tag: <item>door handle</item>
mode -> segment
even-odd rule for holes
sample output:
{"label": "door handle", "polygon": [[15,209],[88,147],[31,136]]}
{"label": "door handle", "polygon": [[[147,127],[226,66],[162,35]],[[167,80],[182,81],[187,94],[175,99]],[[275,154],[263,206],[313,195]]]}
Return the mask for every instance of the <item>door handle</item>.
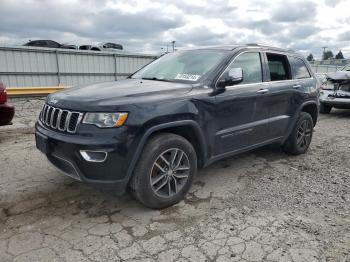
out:
{"label": "door handle", "polygon": [[264,89],[260,89],[256,92],[259,93],[264,94],[268,92],[270,90],[266,88],[262,88]]}
{"label": "door handle", "polygon": [[294,87],[292,88],[297,89],[303,87],[299,84],[297,84],[292,86]]}

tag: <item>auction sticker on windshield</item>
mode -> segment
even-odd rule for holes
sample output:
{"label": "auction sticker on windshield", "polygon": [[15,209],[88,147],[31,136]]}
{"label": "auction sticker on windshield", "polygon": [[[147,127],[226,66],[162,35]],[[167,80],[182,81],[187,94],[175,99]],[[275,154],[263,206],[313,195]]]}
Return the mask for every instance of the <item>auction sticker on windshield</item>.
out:
{"label": "auction sticker on windshield", "polygon": [[176,74],[178,75],[174,78],[180,80],[196,81],[200,78],[200,75],[186,74]]}

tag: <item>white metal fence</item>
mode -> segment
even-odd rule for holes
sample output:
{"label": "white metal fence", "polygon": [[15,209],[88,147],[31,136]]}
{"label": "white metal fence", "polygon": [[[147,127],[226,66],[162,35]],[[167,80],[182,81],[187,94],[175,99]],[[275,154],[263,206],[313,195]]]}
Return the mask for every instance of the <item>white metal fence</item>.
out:
{"label": "white metal fence", "polygon": [[311,64],[311,66],[315,73],[322,73],[335,72],[340,70],[345,66],[333,65],[317,65]]}
{"label": "white metal fence", "polygon": [[152,55],[148,55],[127,53],[123,54],[117,53],[74,50],[56,49],[21,47],[8,47],[0,46],[0,81],[9,87],[39,87],[56,86],[61,85],[68,86],[105,81],[119,80],[124,78],[155,59],[156,57]]}
{"label": "white metal fence", "polygon": [[350,63],[350,59],[328,59],[330,60],[313,61],[309,62],[315,73],[324,73],[333,72],[341,70],[344,66]]}
{"label": "white metal fence", "polygon": [[[88,51],[77,50],[57,49],[22,47],[10,47],[0,46],[0,81],[9,87],[39,87],[56,86],[61,85],[68,86],[123,79],[143,66],[154,60],[157,56],[149,55],[126,53],[119,53]],[[310,64],[315,73],[323,73],[334,72],[341,69],[347,61],[341,60],[342,64],[337,60],[333,60],[331,64],[325,64],[324,61],[316,61]]]}

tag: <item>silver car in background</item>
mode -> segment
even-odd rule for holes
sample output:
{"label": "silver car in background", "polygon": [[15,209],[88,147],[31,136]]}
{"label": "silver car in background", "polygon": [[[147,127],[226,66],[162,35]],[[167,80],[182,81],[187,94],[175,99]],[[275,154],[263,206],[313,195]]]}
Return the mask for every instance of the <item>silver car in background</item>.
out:
{"label": "silver car in background", "polygon": [[329,114],[332,108],[341,108],[350,109],[350,63],[343,68],[339,71],[332,73],[327,73],[325,76],[325,81],[321,84],[320,101],[320,113]]}

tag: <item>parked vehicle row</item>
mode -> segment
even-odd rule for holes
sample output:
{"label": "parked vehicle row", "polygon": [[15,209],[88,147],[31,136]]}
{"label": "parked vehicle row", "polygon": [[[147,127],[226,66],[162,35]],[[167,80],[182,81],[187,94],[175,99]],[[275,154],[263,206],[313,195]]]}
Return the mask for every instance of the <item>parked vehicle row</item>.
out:
{"label": "parked vehicle row", "polygon": [[122,51],[124,47],[120,44],[112,43],[100,43],[96,45],[81,45],[81,46],[66,44],[61,44],[55,41],[51,40],[32,40],[34,41],[30,41],[27,43],[23,45],[25,46],[38,47],[53,48],[72,49],[86,50],[97,51],[110,51],[108,52]]}
{"label": "parked vehicle row", "polygon": [[113,185],[117,192],[122,193],[128,188],[138,201],[151,208],[164,208],[179,202],[188,192],[198,168],[202,168],[220,159],[269,144],[280,144],[286,152],[296,155],[306,153],[312,140],[313,130],[318,118],[319,94],[318,81],[304,58],[289,50],[256,45],[242,45],[191,49],[178,51],[164,55],[141,69],[125,80],[101,83],[72,88],[49,95],[39,117],[35,132],[37,148],[44,153],[52,164],[69,176],[80,181],[105,185]]}

